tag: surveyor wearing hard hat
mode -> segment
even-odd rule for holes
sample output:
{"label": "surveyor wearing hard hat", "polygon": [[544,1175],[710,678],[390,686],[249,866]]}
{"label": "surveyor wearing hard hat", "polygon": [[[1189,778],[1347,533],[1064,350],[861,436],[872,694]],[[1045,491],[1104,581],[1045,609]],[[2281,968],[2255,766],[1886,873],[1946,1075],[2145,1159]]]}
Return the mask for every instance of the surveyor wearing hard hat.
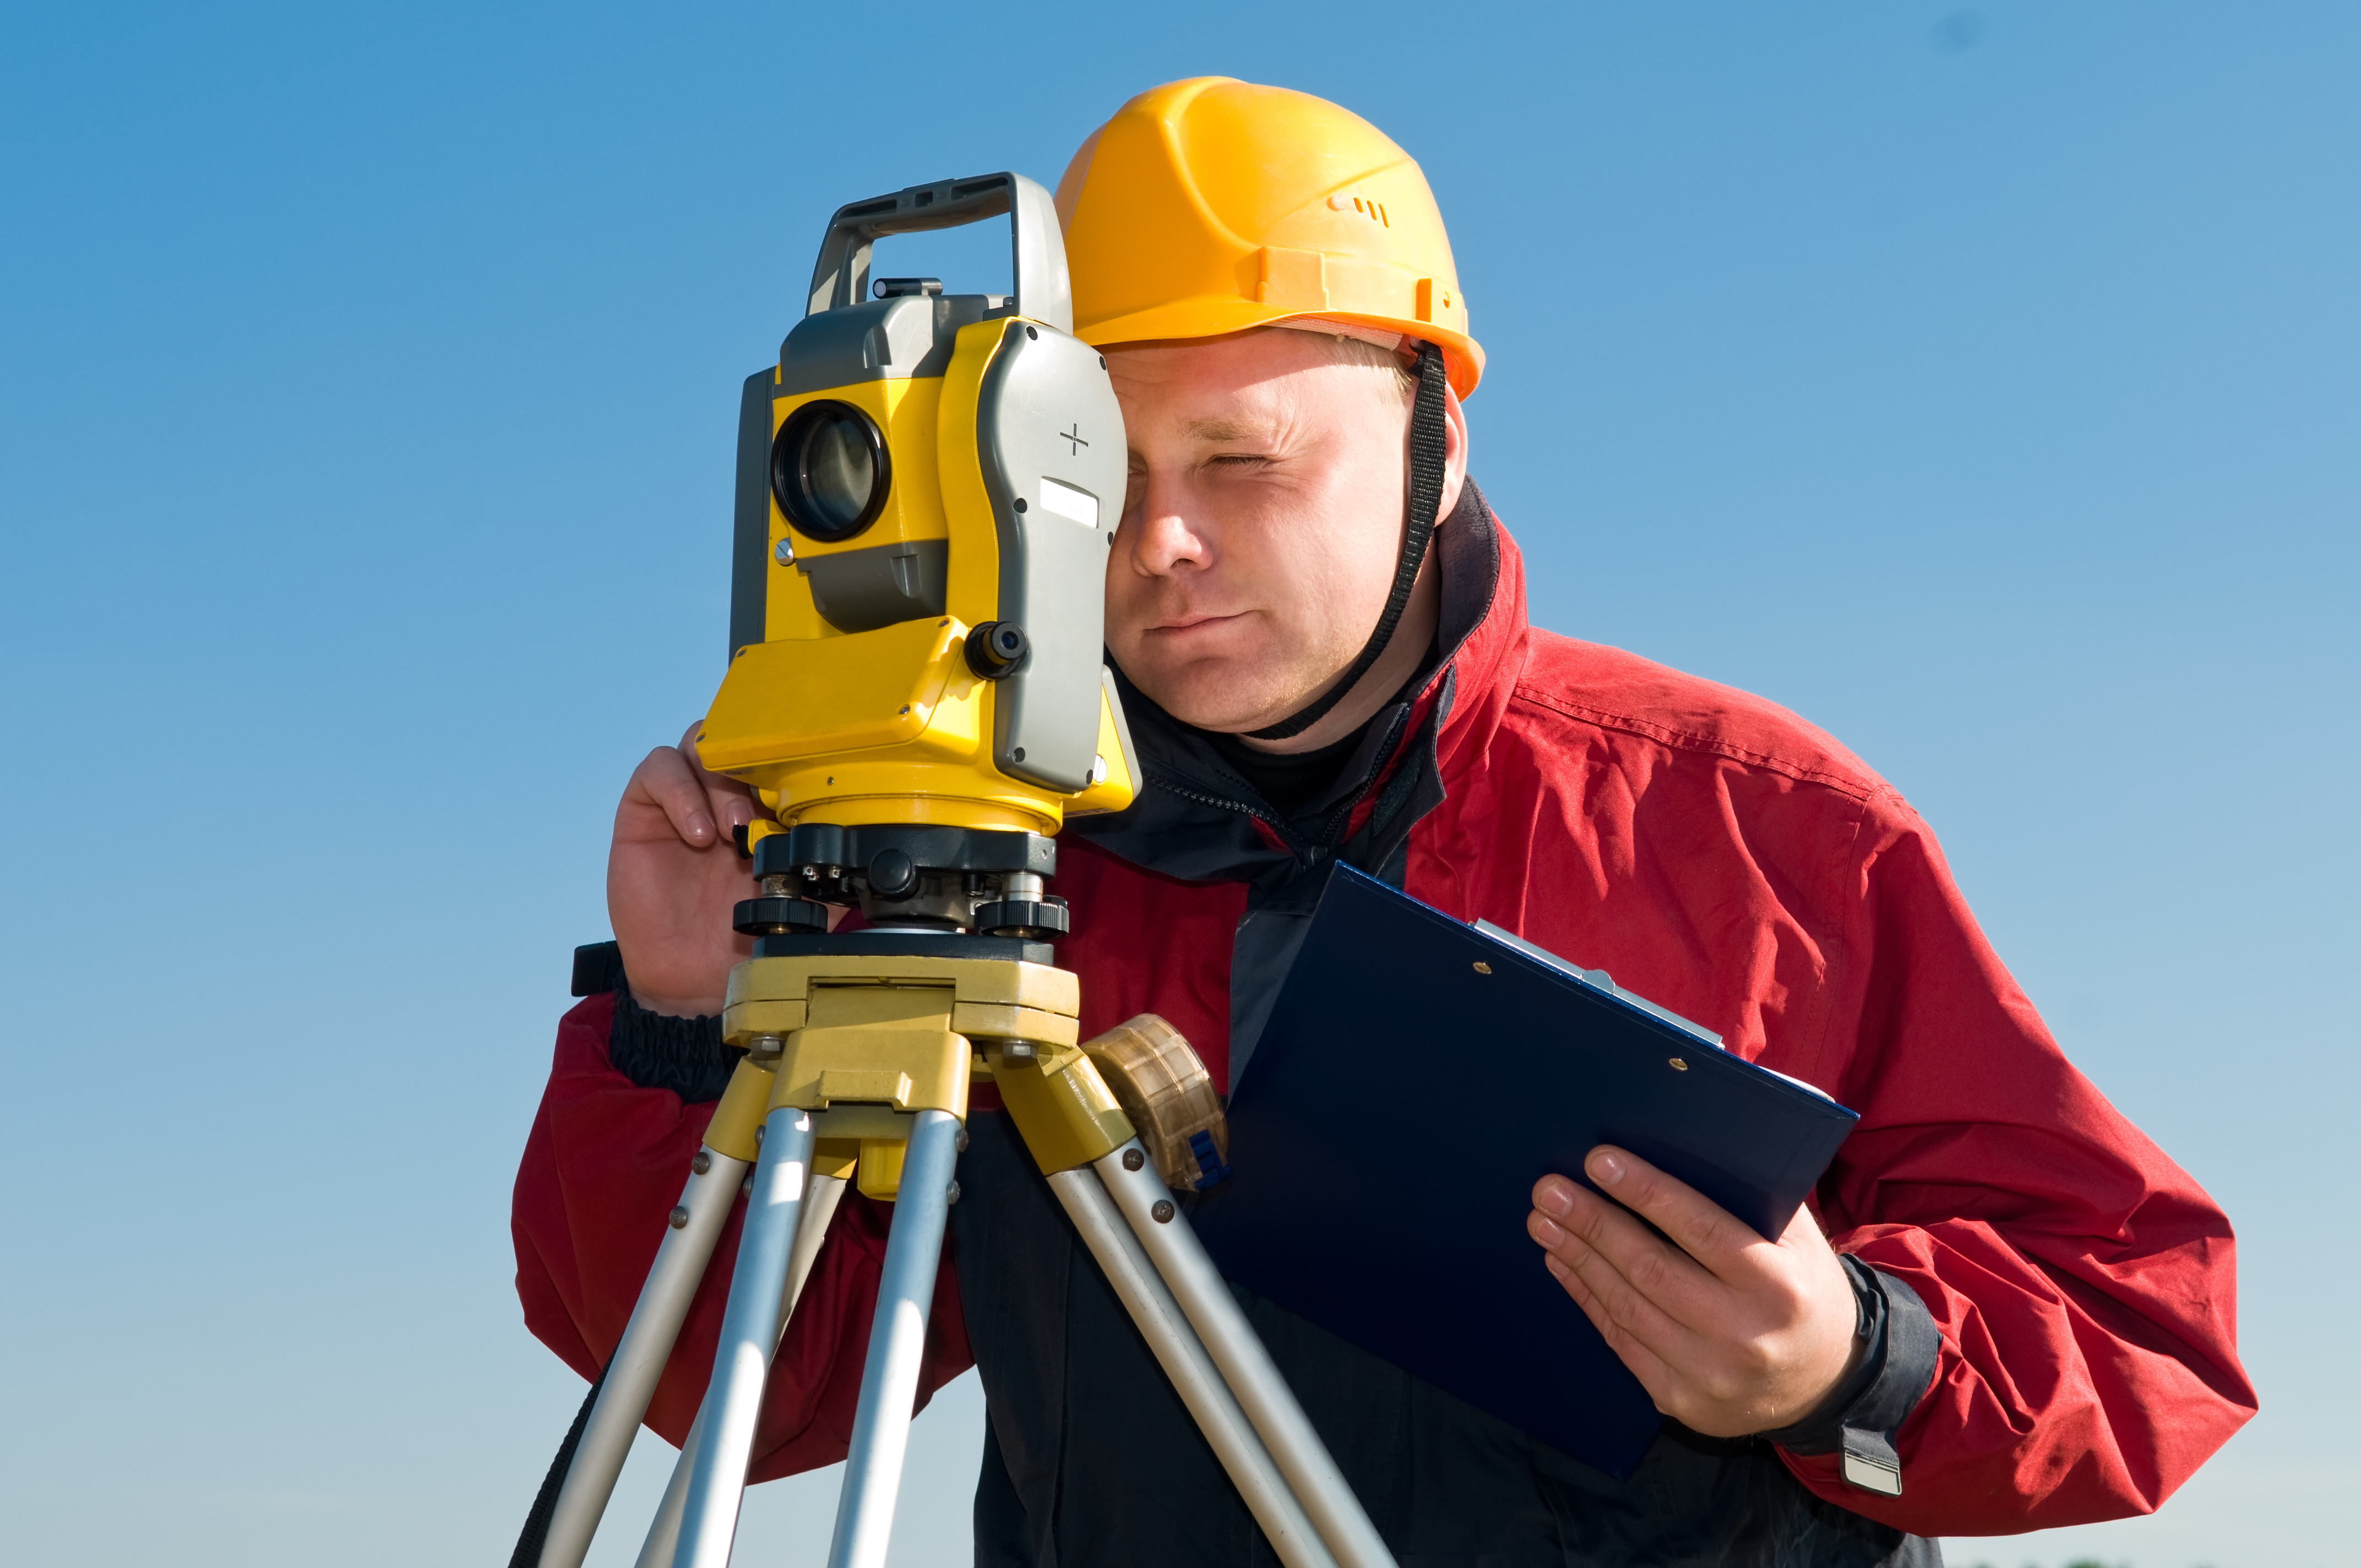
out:
{"label": "surveyor wearing hard hat", "polygon": [[[1527,625],[1519,552],[1467,475],[1466,399],[1484,369],[1440,214],[1417,164],[1365,120],[1301,93],[1198,78],[1136,97],[1086,141],[1060,186],[1079,334],[1104,351],[1124,408],[1132,477],[1107,571],[1107,633],[1148,787],[1127,811],[1070,825],[1059,883],[1081,917],[1060,959],[1082,975],[1085,1034],[1151,1010],[1176,1024],[1225,1082],[1248,1058],[1331,862],[1345,861],[1460,918],[1490,918],[1723,1034],[1730,1049],[1826,1090],[1861,1116],[1806,1212],[1770,1241],[1625,1151],[1593,1151],[1588,1189],[1544,1178],[1525,1223],[1535,1253],[1666,1412],[1663,1435],[1630,1481],[1603,1475],[1261,1300],[1247,1310],[1377,1525],[1405,1565],[1935,1563],[1934,1534],[2009,1532],[2154,1508],[2254,1408],[2234,1346],[2232,1238],[2219,1209],[2070,1067],[1975,926],[1924,822],[1826,734],[1762,699]],[[1244,1507],[1005,1120],[979,1101],[933,1319],[927,1387],[977,1365],[991,1412],[974,1509],[978,1563],[1200,1568],[1271,1561]],[[625,981],[570,1012],[516,1193],[519,1285],[533,1330],[591,1376],[627,1318],[664,1214],[730,1066],[718,1032],[732,902],[747,894],[728,831],[756,810],[741,790],[662,746],[635,772],[618,813],[609,890]],[[777,1357],[758,1444],[758,1479],[843,1455],[885,1228],[875,1206],[849,1193]],[[732,1244],[726,1239],[649,1415],[678,1442],[705,1388]],[[1402,1086],[1410,1126],[1447,1132],[1373,1155],[1366,1202],[1393,1181],[1449,1180],[1454,1111]],[[1543,1041],[1436,1041],[1510,1059]]]}

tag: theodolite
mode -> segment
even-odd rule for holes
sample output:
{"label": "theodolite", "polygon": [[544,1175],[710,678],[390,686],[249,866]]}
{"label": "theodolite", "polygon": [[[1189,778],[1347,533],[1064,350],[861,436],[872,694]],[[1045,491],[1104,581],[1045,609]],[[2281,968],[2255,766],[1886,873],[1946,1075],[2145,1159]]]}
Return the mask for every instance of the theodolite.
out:
{"label": "theodolite", "polygon": [[[523,1568],[579,1568],[726,1218],[742,1190],[748,1206],[708,1393],[639,1559],[642,1568],[720,1568],[729,1562],[768,1367],[846,1183],[895,1205],[830,1556],[831,1568],[883,1568],[972,1084],[985,1078],[1274,1548],[1289,1568],[1391,1568],[1389,1555],[1171,1198],[1222,1177],[1227,1144],[1218,1099],[1188,1043],[1152,1014],[1081,1041],[1078,978],[1054,962],[1072,915],[1049,889],[1066,817],[1127,806],[1141,778],[1103,649],[1103,581],[1127,479],[1122,421],[1103,356],[1074,335],[1060,225],[1047,191],[1007,172],[914,187],[840,208],[829,222],[803,320],[743,389],[728,671],[696,740],[703,765],[745,782],[774,817],[741,831],[757,888],[735,913],[754,950],[729,979],[723,1038],[742,1050],[628,1325],[562,1448],[513,1561]],[[875,239],[1003,216],[1011,222],[1015,294],[947,294],[937,279],[869,277]],[[859,909],[862,929],[831,930],[831,910]]]}

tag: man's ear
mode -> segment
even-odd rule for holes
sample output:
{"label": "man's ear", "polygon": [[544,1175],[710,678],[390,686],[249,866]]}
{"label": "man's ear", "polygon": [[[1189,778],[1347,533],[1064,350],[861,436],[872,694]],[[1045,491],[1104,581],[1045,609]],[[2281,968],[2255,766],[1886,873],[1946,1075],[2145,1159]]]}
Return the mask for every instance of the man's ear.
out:
{"label": "man's ear", "polygon": [[1437,514],[1437,521],[1449,517],[1456,507],[1466,474],[1469,430],[1460,398],[1446,385],[1444,389],[1445,423],[1444,477]]}

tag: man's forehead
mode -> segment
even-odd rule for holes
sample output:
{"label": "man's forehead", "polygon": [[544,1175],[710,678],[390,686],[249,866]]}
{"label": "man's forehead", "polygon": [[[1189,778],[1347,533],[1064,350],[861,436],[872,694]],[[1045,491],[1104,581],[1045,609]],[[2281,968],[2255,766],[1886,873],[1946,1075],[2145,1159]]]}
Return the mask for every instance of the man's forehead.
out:
{"label": "man's forehead", "polygon": [[1195,343],[1118,345],[1107,351],[1116,391],[1132,416],[1151,411],[1157,422],[1193,440],[1214,444],[1268,439],[1298,422],[1307,412],[1306,399],[1315,405],[1344,390],[1318,373],[1343,367],[1303,334],[1265,331],[1246,337]]}

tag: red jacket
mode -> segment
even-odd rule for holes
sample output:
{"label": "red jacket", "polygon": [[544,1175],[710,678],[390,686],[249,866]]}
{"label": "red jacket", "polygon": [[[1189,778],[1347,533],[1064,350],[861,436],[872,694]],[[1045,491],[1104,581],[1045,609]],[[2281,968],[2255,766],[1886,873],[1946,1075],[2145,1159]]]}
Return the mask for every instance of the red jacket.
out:
{"label": "red jacket", "polygon": [[[1892,789],[1830,738],[1771,703],[1620,652],[1528,628],[1519,554],[1501,532],[1467,624],[1411,716],[1444,707],[1432,752],[1444,799],[1409,829],[1404,889],[1455,917],[1489,919],[1722,1034],[1731,1051],[1818,1086],[1861,1114],[1814,1204],[1832,1243],[1914,1288],[1943,1336],[1933,1384],[1897,1437],[1906,1492],[1891,1499],[1844,1486],[1830,1458],[1781,1457],[1806,1487],[1844,1508],[1920,1535],[2008,1532],[2153,1510],[2255,1410],[2254,1395],[2235,1358],[2234,1239],[2220,1209],[2070,1066],[1975,925],[1925,823]],[[618,1339],[708,1112],[618,1074],[604,1051],[610,1001],[596,997],[569,1013],[515,1191],[519,1286],[531,1329],[588,1377]],[[1249,900],[1246,882],[1159,875],[1070,832],[1057,884],[1077,914],[1060,961],[1082,975],[1085,1035],[1150,1010],[1179,1026],[1223,1080],[1228,1059],[1232,941]],[[876,1207],[850,1199],[782,1349],[756,1449],[758,1479],[830,1462],[844,1453],[884,1232]],[[651,1412],[650,1425],[678,1442],[703,1392],[736,1239],[732,1221]],[[928,1387],[969,1364],[951,1269],[938,1290]]]}

